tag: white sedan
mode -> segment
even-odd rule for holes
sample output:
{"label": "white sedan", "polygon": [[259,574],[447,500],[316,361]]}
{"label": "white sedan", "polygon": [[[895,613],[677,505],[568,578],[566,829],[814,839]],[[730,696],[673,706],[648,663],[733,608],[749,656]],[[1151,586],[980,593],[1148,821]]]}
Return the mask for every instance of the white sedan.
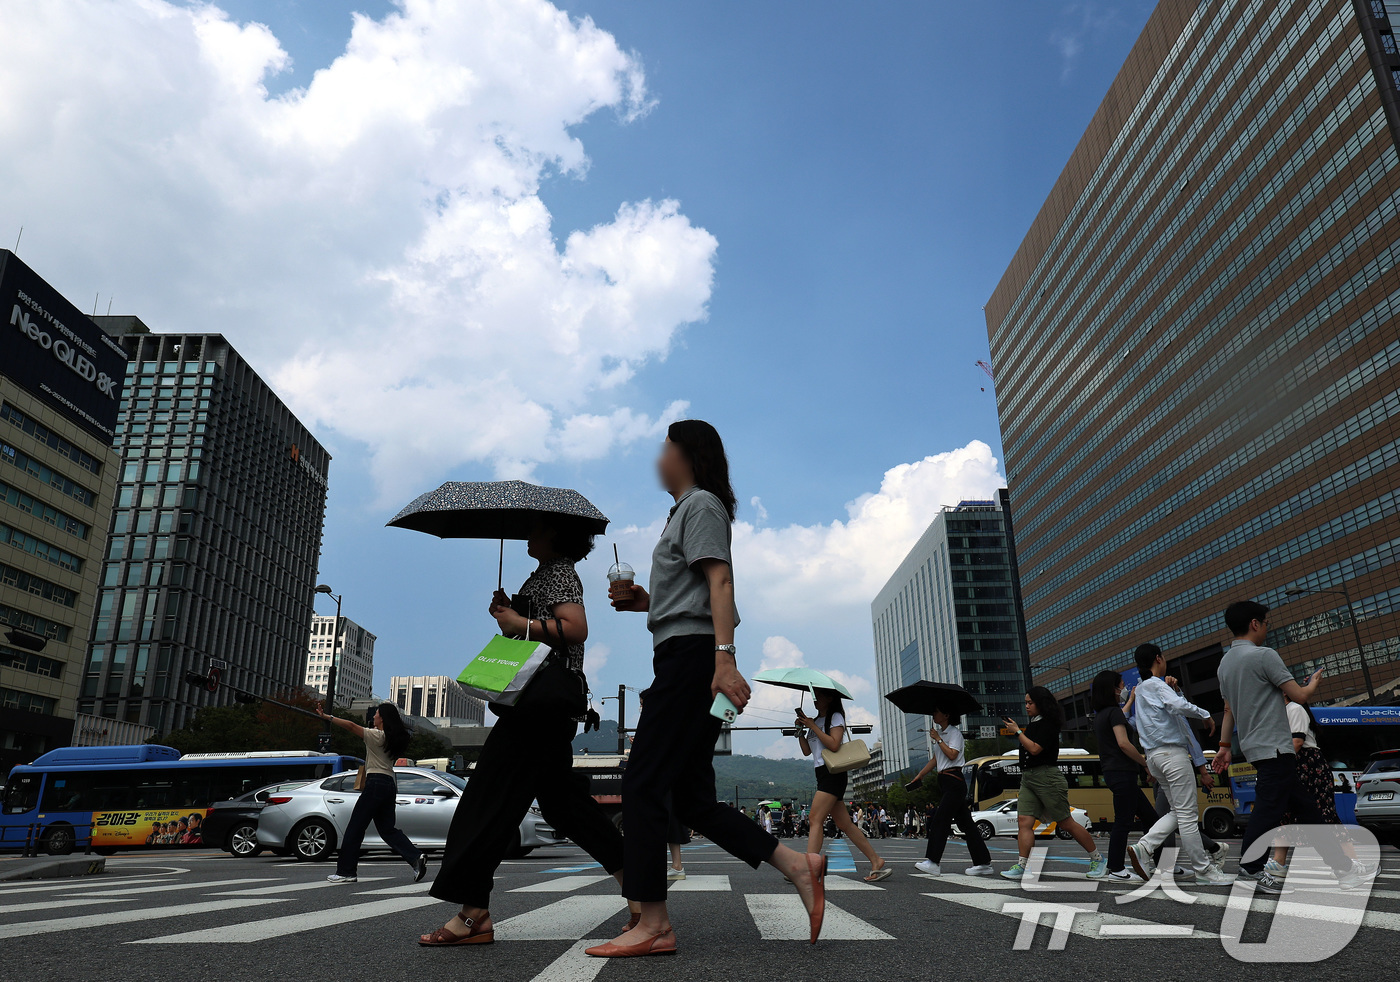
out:
{"label": "white sedan", "polygon": [[[990,809],[972,812],[972,820],[984,840],[999,835],[1016,836],[1018,828],[1017,799],[1013,798],[1002,802]],[[1062,839],[1070,839],[1069,831],[1057,827],[1057,823],[1044,824],[1037,822],[1035,829],[1035,836],[1049,836],[1054,835]],[[1071,806],[1071,815],[1074,820],[1087,829],[1089,825],[1089,816],[1085,810]]]}

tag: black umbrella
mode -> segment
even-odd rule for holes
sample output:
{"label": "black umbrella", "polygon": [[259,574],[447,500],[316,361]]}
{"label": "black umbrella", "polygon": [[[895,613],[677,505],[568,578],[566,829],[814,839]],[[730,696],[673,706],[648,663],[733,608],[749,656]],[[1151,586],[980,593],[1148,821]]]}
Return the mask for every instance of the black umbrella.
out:
{"label": "black umbrella", "polygon": [[437,489],[419,496],[389,521],[387,526],[410,529],[446,538],[481,538],[502,540],[502,563],[504,539],[527,539],[540,518],[554,526],[567,525],[587,533],[598,534],[604,533],[610,520],[577,491],[539,486],[521,481],[496,482],[447,482]]}
{"label": "black umbrella", "polygon": [[890,692],[885,697],[904,713],[930,715],[936,710],[941,710],[947,714],[960,716],[979,714],[982,706],[974,696],[960,685],[921,680]]}

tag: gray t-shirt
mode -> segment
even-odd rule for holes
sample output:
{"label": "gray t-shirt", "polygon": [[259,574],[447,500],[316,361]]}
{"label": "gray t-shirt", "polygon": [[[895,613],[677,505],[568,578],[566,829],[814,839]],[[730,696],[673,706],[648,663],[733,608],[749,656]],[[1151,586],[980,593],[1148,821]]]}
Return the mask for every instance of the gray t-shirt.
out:
{"label": "gray t-shirt", "polygon": [[655,646],[673,637],[714,634],[708,581],[698,563],[705,559],[719,559],[731,565],[732,526],[724,506],[713,493],[693,487],[683,495],[672,508],[665,528],[653,552],[650,579],[650,608],[647,622]]}
{"label": "gray t-shirt", "polygon": [[1229,703],[1239,736],[1236,749],[1250,761],[1269,759],[1281,753],[1293,754],[1292,731],[1287,716],[1285,699],[1279,687],[1293,678],[1276,650],[1258,646],[1243,638],[1236,638],[1223,657],[1217,672],[1221,693]]}

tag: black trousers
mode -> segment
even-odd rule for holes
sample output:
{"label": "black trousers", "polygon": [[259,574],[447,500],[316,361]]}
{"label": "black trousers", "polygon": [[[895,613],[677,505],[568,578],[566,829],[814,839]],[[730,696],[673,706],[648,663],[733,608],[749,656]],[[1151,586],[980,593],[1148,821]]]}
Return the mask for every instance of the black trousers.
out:
{"label": "black trousers", "polygon": [[639,902],[660,902],[666,900],[667,792],[678,820],[753,867],[769,859],[779,844],[776,838],[729,806],[716,802],[713,751],[722,723],[708,713],[712,702],[710,687],[714,674],[714,635],[695,635],[669,639],[656,647],[653,664],[655,677],[641,713],[630,759],[623,776],[624,842],[625,854],[623,896]]}
{"label": "black trousers", "polygon": [[974,865],[989,865],[991,861],[989,850],[979,831],[975,828],[966,799],[967,791],[966,783],[959,777],[941,773],[938,777],[940,800],[928,829],[927,859],[936,864],[940,862],[954,821],[963,833]]}
{"label": "black trousers", "polygon": [[372,821],[383,841],[411,865],[417,866],[421,853],[403,832],[396,827],[396,778],[381,774],[369,774],[352,810],[337,857],[337,874],[344,876],[355,876],[364,835]]}
{"label": "black trousers", "polygon": [[[1296,824],[1323,826],[1327,824],[1314,796],[1298,778],[1296,755],[1280,754],[1275,757],[1249,761],[1256,767],[1255,801],[1242,839],[1241,850],[1243,856],[1255,841],[1270,833],[1281,824],[1286,812]],[[1317,837],[1316,846],[1320,855],[1334,871],[1342,872],[1351,868],[1351,860],[1343,850],[1340,838],[1332,833],[1332,829],[1341,830],[1341,826],[1332,826]],[[1267,862],[1270,853],[1267,849],[1259,857],[1241,865],[1241,869],[1257,873]]]}
{"label": "black trousers", "polygon": [[536,798],[546,822],[590,854],[610,874],[623,866],[622,836],[598,803],[589,795],[587,777],[572,773],[572,740],[578,727],[575,721],[520,711],[500,718],[492,729],[452,819],[440,869],[430,891],[432,896],[461,905],[488,909],[496,869],[515,844],[519,825]]}
{"label": "black trousers", "polygon": [[[1109,872],[1116,872],[1124,870],[1129,834],[1136,825],[1142,832],[1151,827],[1159,816],[1141,788],[1136,772],[1106,771],[1102,776],[1113,794],[1114,822],[1111,830],[1107,858]],[[1159,801],[1165,802],[1166,794],[1158,794]]]}

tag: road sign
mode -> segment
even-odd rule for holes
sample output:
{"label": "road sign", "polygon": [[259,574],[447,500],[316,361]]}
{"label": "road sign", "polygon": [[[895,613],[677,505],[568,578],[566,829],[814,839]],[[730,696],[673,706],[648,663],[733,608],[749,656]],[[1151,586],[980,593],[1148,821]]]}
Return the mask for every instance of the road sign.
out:
{"label": "road sign", "polygon": [[995,739],[997,732],[997,728],[993,725],[983,725],[979,727],[979,739]]}
{"label": "road sign", "polygon": [[318,734],[318,751],[321,753],[326,753],[330,751],[332,734],[327,731],[323,731]]}

